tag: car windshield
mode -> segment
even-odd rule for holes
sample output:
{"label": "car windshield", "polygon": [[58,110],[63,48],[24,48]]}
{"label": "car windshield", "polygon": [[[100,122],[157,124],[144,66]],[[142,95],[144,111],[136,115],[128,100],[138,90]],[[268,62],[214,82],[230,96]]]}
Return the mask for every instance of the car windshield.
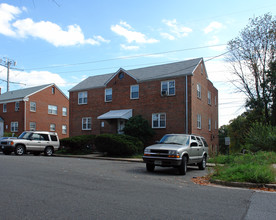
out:
{"label": "car windshield", "polygon": [[32,133],[30,132],[24,132],[17,138],[20,139],[28,139]]}
{"label": "car windshield", "polygon": [[185,135],[166,135],[161,139],[160,143],[165,144],[172,144],[185,145],[189,145],[189,136]]}

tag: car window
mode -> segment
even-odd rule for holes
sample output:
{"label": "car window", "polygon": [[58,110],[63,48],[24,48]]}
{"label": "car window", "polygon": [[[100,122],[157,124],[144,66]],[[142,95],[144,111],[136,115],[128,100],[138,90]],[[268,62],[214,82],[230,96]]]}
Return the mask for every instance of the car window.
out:
{"label": "car window", "polygon": [[41,138],[39,134],[35,133],[33,133],[31,137],[31,140],[41,140]]}
{"label": "car window", "polygon": [[185,145],[189,144],[189,137],[186,135],[175,135],[171,134],[173,135],[166,135],[161,139],[160,143],[169,144],[174,144]]}
{"label": "car window", "polygon": [[55,135],[50,135],[52,141],[57,141],[57,136]]}
{"label": "car window", "polygon": [[207,146],[208,148],[208,145],[205,139],[203,137],[201,138],[206,148]]}
{"label": "car window", "polygon": [[201,139],[198,137],[196,137],[197,140],[199,144],[199,146],[203,146]]}
{"label": "car window", "polygon": [[197,139],[193,136],[191,136],[192,141],[193,140],[195,140]]}
{"label": "car window", "polygon": [[49,139],[48,134],[40,134],[41,138],[41,140],[45,141],[49,141]]}

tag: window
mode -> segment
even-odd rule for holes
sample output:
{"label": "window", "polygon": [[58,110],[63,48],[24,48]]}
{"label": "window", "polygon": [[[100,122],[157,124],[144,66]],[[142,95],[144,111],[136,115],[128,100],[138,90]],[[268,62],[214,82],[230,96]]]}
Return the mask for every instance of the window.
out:
{"label": "window", "polygon": [[50,135],[51,141],[58,141],[58,139],[56,135]]}
{"label": "window", "polygon": [[203,74],[203,64],[201,62],[201,74]]}
{"label": "window", "polygon": [[18,132],[18,122],[11,122],[11,132]]}
{"label": "window", "polygon": [[215,96],[215,107],[217,104],[217,96]]}
{"label": "window", "polygon": [[211,119],[209,119],[208,122],[208,130],[211,131]]}
{"label": "window", "polygon": [[66,125],[62,125],[62,134],[67,134],[67,126]]}
{"label": "window", "polygon": [[197,84],[197,97],[201,99],[201,85],[199,84]]}
{"label": "window", "polygon": [[217,128],[217,121],[215,119],[215,131]]}
{"label": "window", "polygon": [[82,118],[82,130],[91,130],[91,117],[84,117],[86,118]]}
{"label": "window", "polygon": [[197,128],[200,129],[201,129],[201,115],[199,114],[197,114]]}
{"label": "window", "polygon": [[175,81],[173,80],[171,81],[165,81],[161,82],[161,94],[162,96],[169,95],[175,95]]}
{"label": "window", "polygon": [[58,115],[57,114],[57,106],[52,105],[48,105],[48,114]]}
{"label": "window", "polygon": [[87,104],[87,91],[83,92],[79,92],[78,95],[78,104]]}
{"label": "window", "polygon": [[15,111],[19,111],[19,102],[15,102]]}
{"label": "window", "polygon": [[55,94],[55,87],[52,87],[52,94]]}
{"label": "window", "polygon": [[62,116],[67,116],[67,109],[68,108],[64,107],[62,109]]}
{"label": "window", "polygon": [[30,111],[32,112],[36,112],[36,102],[30,102]]}
{"label": "window", "polygon": [[132,85],[131,88],[131,99],[138,99],[139,97],[139,85]]}
{"label": "window", "polygon": [[50,124],[50,131],[56,131],[56,125],[54,124]]}
{"label": "window", "polygon": [[7,112],[7,104],[5,102],[3,105],[3,112]]}
{"label": "window", "polygon": [[30,131],[35,131],[36,129],[36,122],[30,122]]}
{"label": "window", "polygon": [[211,105],[211,93],[212,92],[208,91],[208,104]]}
{"label": "window", "polygon": [[112,88],[107,88],[109,89],[105,89],[105,102],[111,102],[112,100]]}
{"label": "window", "polygon": [[166,126],[166,114],[164,113],[154,113],[156,114],[152,114],[152,128],[165,128]]}

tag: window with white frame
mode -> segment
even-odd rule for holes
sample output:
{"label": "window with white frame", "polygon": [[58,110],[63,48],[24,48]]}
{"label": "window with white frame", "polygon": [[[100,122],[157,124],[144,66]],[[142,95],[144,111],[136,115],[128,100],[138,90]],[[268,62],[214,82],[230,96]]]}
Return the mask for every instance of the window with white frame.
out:
{"label": "window with white frame", "polygon": [[32,112],[36,112],[36,102],[30,102],[30,111]]}
{"label": "window with white frame", "polygon": [[169,81],[165,81],[161,82],[161,94],[162,96],[167,95],[172,96],[170,95],[175,95],[175,81],[173,80]]}
{"label": "window with white frame", "polygon": [[19,102],[15,102],[15,111],[19,111]]}
{"label": "window with white frame", "polygon": [[105,102],[111,102],[112,100],[112,88],[109,88],[105,89]]}
{"label": "window with white frame", "polygon": [[36,129],[36,122],[30,122],[30,131],[35,131]]}
{"label": "window with white frame", "polygon": [[200,129],[201,129],[201,115],[199,114],[197,114],[197,128]]}
{"label": "window with white frame", "polygon": [[54,124],[50,124],[50,131],[56,131],[56,125]]}
{"label": "window with white frame", "polygon": [[62,134],[67,134],[67,126],[66,125],[62,125]]}
{"label": "window with white frame", "polygon": [[152,114],[152,128],[166,128],[166,114],[164,113],[156,113]]}
{"label": "window with white frame", "polygon": [[208,91],[208,104],[211,105],[211,93],[212,92]]}
{"label": "window with white frame", "polygon": [[53,105],[48,105],[48,114],[58,115],[57,114],[57,106]]}
{"label": "window with white frame", "polygon": [[197,97],[201,99],[201,85],[199,84],[197,84]]}
{"label": "window with white frame", "polygon": [[7,104],[5,102],[3,105],[3,112],[7,112]]}
{"label": "window with white frame", "polygon": [[131,99],[138,99],[139,97],[139,85],[132,85],[130,88],[130,92],[131,94],[130,95]]}
{"label": "window with white frame", "polygon": [[91,117],[85,117],[83,118],[82,119],[82,130],[91,130]]}
{"label": "window with white frame", "polygon": [[208,130],[211,131],[211,119],[209,117],[208,124]]}
{"label": "window with white frame", "polygon": [[18,132],[18,122],[11,122],[11,132]]}
{"label": "window with white frame", "polygon": [[68,108],[64,107],[62,109],[62,116],[67,116],[67,109]]}
{"label": "window with white frame", "polygon": [[87,104],[87,91],[83,91],[85,92],[79,92],[78,95],[78,104]]}

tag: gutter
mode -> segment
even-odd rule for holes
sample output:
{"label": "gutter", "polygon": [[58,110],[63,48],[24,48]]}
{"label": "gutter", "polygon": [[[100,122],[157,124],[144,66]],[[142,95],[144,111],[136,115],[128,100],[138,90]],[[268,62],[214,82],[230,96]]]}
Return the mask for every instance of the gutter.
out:
{"label": "gutter", "polygon": [[187,77],[188,77],[186,74],[185,78],[186,88],[185,87],[186,90],[185,95],[186,103],[185,107],[186,105],[186,124],[185,131],[187,135],[189,131],[188,130],[188,121],[189,123],[188,116],[188,86]]}

